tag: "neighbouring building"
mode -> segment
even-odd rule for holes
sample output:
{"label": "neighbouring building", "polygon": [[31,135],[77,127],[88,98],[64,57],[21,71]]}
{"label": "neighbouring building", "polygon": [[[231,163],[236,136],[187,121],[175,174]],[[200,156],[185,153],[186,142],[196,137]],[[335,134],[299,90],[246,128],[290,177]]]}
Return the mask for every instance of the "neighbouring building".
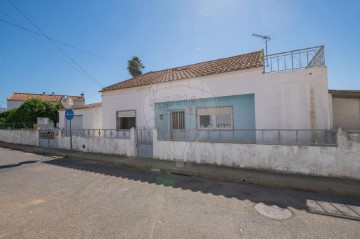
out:
{"label": "neighbouring building", "polygon": [[[102,129],[102,103],[92,103],[94,104],[89,104],[81,106],[75,106],[73,109],[74,113],[74,117],[72,120],[72,129],[78,129],[76,130],[85,129]],[[59,111],[59,128],[69,129],[70,127],[69,122],[65,117],[65,110],[63,109]]]}
{"label": "neighbouring building", "polygon": [[[7,110],[11,110],[11,109],[20,107],[26,100],[33,99],[35,98],[43,101],[52,103],[57,104],[55,103],[60,103],[60,100],[63,95],[57,95],[53,93],[51,94],[46,94],[45,92],[42,94],[22,93],[12,93],[7,99]],[[73,99],[75,107],[76,106],[83,106],[85,103],[85,99],[83,94],[79,95],[81,96],[69,96]]]}
{"label": "neighbouring building", "polygon": [[0,107],[0,113],[6,111],[6,108],[4,108]]}
{"label": "neighbouring building", "polygon": [[[166,137],[179,138],[189,137],[189,134],[202,134],[204,130],[212,132],[215,138],[219,131],[226,132],[243,129],[330,129],[332,125],[328,88],[327,70],[324,59],[324,46],[316,47],[265,56],[263,50],[231,57],[147,73],[119,83],[105,87],[101,90],[102,96],[102,128],[113,129],[127,129],[132,127],[143,128],[158,128],[159,132]],[[188,135],[183,135],[186,130]]]}
{"label": "neighbouring building", "polygon": [[331,95],[331,103],[332,107],[331,107],[333,119],[332,123],[334,128],[358,129],[360,129],[360,91],[344,90],[329,90],[329,94]]}

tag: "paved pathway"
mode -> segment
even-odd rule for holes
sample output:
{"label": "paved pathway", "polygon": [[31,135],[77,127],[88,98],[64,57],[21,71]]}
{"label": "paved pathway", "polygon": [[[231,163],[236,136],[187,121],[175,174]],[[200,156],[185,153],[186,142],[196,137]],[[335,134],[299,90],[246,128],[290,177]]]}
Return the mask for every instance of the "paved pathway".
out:
{"label": "paved pathway", "polygon": [[[114,164],[82,160],[47,157],[0,148],[0,189],[0,238],[360,238],[360,198],[343,197],[330,195],[244,184],[234,182],[182,176],[142,170]],[[25,161],[37,161],[32,163],[20,164]],[[270,219],[276,218],[284,220]]]}

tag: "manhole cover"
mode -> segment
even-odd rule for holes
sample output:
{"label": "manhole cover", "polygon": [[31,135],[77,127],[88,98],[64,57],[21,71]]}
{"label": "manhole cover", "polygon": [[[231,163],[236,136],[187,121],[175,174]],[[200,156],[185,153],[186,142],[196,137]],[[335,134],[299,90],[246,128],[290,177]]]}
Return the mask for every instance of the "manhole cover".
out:
{"label": "manhole cover", "polygon": [[257,203],[255,206],[256,211],[262,215],[272,219],[279,220],[284,220],[289,218],[292,216],[292,212],[289,210],[288,209],[279,207],[280,206],[272,205],[270,206],[263,203]]}

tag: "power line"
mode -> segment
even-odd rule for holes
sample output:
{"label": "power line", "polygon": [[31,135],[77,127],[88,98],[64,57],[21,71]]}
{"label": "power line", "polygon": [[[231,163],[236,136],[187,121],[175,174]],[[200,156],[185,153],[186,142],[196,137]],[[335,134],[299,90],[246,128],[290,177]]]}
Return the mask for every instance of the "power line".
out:
{"label": "power line", "polygon": [[23,12],[14,4],[9,0],[7,1],[25,18],[41,33],[60,51],[68,58],[70,59],[70,61],[74,63],[80,70],[84,72],[86,76],[101,87],[103,87],[103,85],[99,82],[84,68],[78,63],[68,54],[51,38],[44,32]]}
{"label": "power line", "polygon": [[[85,74],[72,64],[66,59],[65,59],[63,55],[61,55],[53,49],[52,49],[38,38],[33,34],[31,32],[25,31],[32,37],[38,41],[46,48],[62,59],[63,61],[75,70],[81,74],[85,77],[88,77]],[[17,21],[0,9],[0,13],[1,12],[10,19],[14,22],[17,23]],[[7,22],[6,20],[2,19],[0,21]],[[17,25],[16,24],[8,22],[10,23],[8,24],[15,25]],[[35,33],[38,35],[39,35],[39,33]]]}
{"label": "power line", "polygon": [[[71,48],[93,56],[101,59],[111,61],[115,63],[120,64],[120,63],[114,60],[107,57],[102,56],[87,50],[82,49],[78,47],[72,45],[68,43],[49,37],[52,40],[59,43]],[[48,38],[46,36],[42,34],[35,31],[29,29],[18,24],[8,21],[4,19],[0,18],[0,22],[1,20],[2,22],[17,28],[39,36],[44,38]],[[1,12],[10,18],[10,16],[8,15],[0,9],[0,13]]]}

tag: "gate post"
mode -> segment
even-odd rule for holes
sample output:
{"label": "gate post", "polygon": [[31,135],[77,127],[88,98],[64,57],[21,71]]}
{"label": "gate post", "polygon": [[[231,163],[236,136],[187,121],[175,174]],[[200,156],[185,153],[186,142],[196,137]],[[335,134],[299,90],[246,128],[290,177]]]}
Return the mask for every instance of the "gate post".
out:
{"label": "gate post", "polygon": [[135,128],[133,126],[130,130],[130,138],[132,145],[132,150],[131,148],[132,154],[132,156],[135,157],[137,156],[137,133]]}

